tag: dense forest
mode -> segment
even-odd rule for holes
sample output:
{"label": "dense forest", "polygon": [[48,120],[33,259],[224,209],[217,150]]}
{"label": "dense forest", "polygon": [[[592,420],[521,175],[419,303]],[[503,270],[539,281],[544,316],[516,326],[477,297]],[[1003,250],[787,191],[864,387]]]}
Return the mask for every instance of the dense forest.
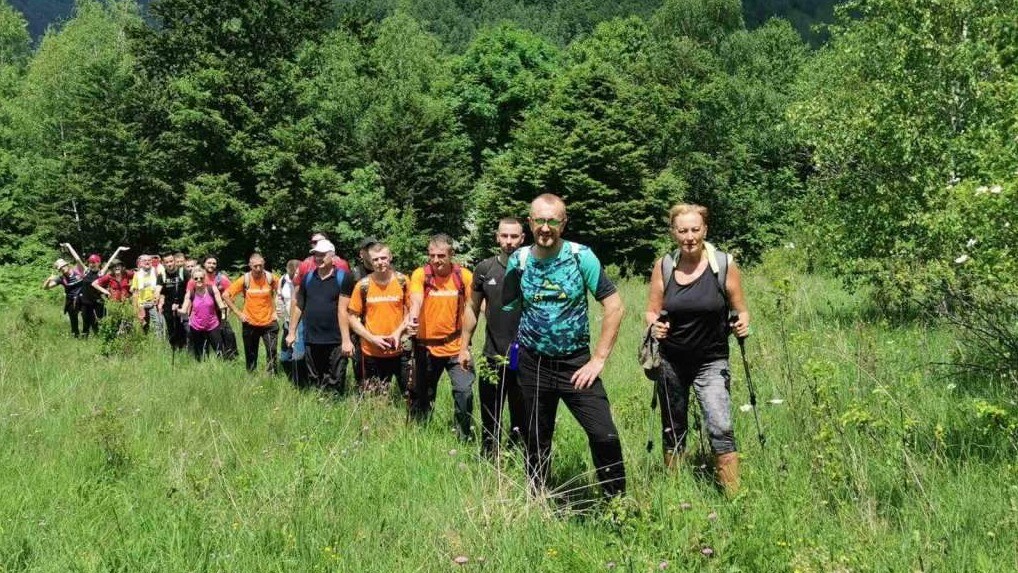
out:
{"label": "dense forest", "polygon": [[[755,28],[773,16],[788,19],[804,38],[812,42],[819,42],[824,35],[814,30],[814,26],[833,22],[835,0],[745,0],[742,5],[748,27]],[[544,6],[558,18],[568,22],[557,26],[563,29],[580,31],[588,27],[606,14],[627,14],[636,7],[644,13],[658,6],[661,0],[650,0],[642,2],[618,3],[612,2],[600,2],[608,7],[599,6],[597,2],[572,3],[577,7],[565,7],[570,2],[532,2],[528,3]],[[58,24],[73,15],[74,0],[10,0],[14,7],[21,11],[28,23],[30,33],[33,38],[40,38],[50,24]],[[466,19],[476,12],[476,2],[460,2],[452,6]],[[151,0],[138,0],[139,4],[145,7]]]}
{"label": "dense forest", "polygon": [[403,261],[418,257],[423,236],[440,230],[455,234],[468,258],[489,249],[491,223],[501,216],[524,214],[526,201],[544,191],[560,192],[573,207],[570,236],[593,247],[622,273],[642,274],[668,242],[663,213],[678,200],[698,201],[712,208],[711,236],[750,264],[776,245],[794,246],[798,263],[872,285],[885,308],[904,311],[936,307],[959,292],[1013,288],[1015,235],[1016,105],[1014,0],[972,3],[950,0],[931,12],[904,0],[859,0],[845,4],[824,48],[813,52],[788,21],[774,18],[750,30],[741,4],[734,0],[590,2],[323,0],[155,0],[143,16],[134,2],[79,1],[73,17],[50,29],[34,48],[20,12],[2,0],[0,18],[0,262],[22,264],[44,260],[62,240],[103,252],[124,241],[144,250],[165,247],[218,253],[232,264],[257,247],[276,262],[295,253],[312,227],[330,230],[347,253],[365,233],[389,237]]}

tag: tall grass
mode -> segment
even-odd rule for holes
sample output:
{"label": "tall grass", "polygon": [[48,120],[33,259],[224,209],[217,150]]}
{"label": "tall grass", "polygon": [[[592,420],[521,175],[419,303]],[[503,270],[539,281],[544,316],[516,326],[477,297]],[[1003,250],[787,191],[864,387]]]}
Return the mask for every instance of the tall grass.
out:
{"label": "tall grass", "polygon": [[[696,570],[724,571],[1018,571],[1018,464],[1014,442],[978,404],[1002,405],[1001,396],[974,396],[932,365],[951,350],[952,333],[931,327],[896,327],[869,319],[877,313],[830,281],[796,275],[778,260],[748,275],[746,288],[755,318],[748,349],[768,447],[758,445],[750,412],[735,411],[743,472],[743,492],[727,501],[695,463],[672,475],[661,469],[659,427],[655,417],[655,453],[645,453],[651,389],[634,358],[641,335],[645,286],[634,282],[621,285],[628,310],[617,350],[603,374],[624,444],[630,487],[628,498],[607,506],[596,505],[586,438],[563,406],[560,410],[553,461],[558,494],[541,501],[527,500],[518,453],[491,465],[454,438],[449,386],[443,381],[435,417],[427,427],[406,426],[403,410],[384,398],[334,400],[313,392],[297,392],[282,378],[245,374],[241,363],[195,363],[150,340],[134,356],[102,358],[98,341],[72,341],[56,305],[37,303],[2,310],[0,357],[0,571],[440,571],[455,568],[454,558],[466,557],[465,568],[498,571]],[[736,407],[748,403],[743,373],[733,344],[733,397]]]}

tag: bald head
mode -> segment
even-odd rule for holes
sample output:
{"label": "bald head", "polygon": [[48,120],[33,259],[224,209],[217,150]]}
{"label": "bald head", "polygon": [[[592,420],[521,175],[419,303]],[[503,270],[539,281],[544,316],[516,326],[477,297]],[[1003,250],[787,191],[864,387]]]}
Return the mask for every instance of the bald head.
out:
{"label": "bald head", "polygon": [[559,196],[549,193],[539,195],[531,202],[530,217],[539,216],[537,212],[546,213],[550,210],[555,213],[555,217],[561,219],[566,219],[566,207],[565,203]]}

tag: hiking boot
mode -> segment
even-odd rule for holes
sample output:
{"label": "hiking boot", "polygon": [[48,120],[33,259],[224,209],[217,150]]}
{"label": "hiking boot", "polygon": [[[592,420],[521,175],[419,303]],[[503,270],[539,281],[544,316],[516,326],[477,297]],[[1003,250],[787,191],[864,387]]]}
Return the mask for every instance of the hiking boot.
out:
{"label": "hiking boot", "polygon": [[688,456],[685,451],[665,450],[663,454],[664,465],[667,470],[678,470],[682,465],[686,463]]}
{"label": "hiking boot", "polygon": [[728,453],[717,455],[716,460],[717,478],[720,486],[728,497],[732,497],[737,494],[739,487],[739,479],[738,470],[739,460],[737,452],[728,452]]}

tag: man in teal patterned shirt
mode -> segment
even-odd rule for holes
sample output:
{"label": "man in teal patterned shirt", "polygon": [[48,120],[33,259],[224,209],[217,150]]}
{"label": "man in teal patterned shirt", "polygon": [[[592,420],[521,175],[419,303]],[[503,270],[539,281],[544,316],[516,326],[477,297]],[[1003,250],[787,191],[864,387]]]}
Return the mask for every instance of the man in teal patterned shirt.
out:
{"label": "man in teal patterned shirt", "polygon": [[[586,432],[599,481],[606,495],[614,496],[625,492],[625,474],[620,441],[600,375],[616,341],[624,310],[621,298],[611,280],[607,277],[599,260],[589,248],[562,239],[567,220],[565,203],[556,195],[544,194],[532,201],[529,222],[534,238],[533,246],[519,249],[508,260],[502,301],[506,311],[522,304],[522,313],[517,337],[519,380],[524,401],[527,468],[532,487],[538,492],[544,489],[549,475],[552,439],[558,402],[562,400]],[[587,294],[588,290],[603,306],[605,312],[598,344],[591,356]]]}

